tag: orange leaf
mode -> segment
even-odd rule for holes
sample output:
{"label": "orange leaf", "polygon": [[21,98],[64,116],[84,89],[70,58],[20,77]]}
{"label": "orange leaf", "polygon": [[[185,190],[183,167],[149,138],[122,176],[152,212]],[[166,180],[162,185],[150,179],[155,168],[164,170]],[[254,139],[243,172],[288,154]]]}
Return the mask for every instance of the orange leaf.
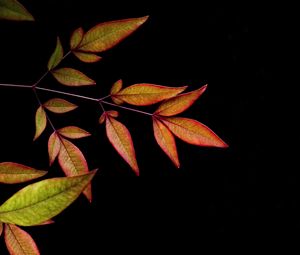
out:
{"label": "orange leaf", "polygon": [[81,51],[90,52],[102,52],[107,50],[113,47],[119,43],[131,34],[145,22],[149,17],[142,17],[140,18],[136,18],[120,20],[112,21],[99,24],[89,30],[84,36],[79,48]]}
{"label": "orange leaf", "polygon": [[60,150],[61,145],[59,136],[58,136],[55,131],[49,138],[48,143],[48,150],[50,166],[51,166],[58,155],[58,154]]}
{"label": "orange leaf", "polygon": [[72,33],[70,40],[70,49],[73,50],[77,48],[80,44],[83,38],[84,34],[84,32],[82,28],[81,27],[77,29]]}
{"label": "orange leaf", "polygon": [[36,131],[34,139],[34,141],[38,138],[39,138],[41,134],[42,134],[46,127],[47,123],[47,117],[45,112],[42,106],[41,106],[37,109],[35,117]]}
{"label": "orange leaf", "polygon": [[113,85],[111,89],[110,94],[113,95],[117,94],[122,88],[123,86],[123,82],[121,78],[120,80],[116,81]]}
{"label": "orange leaf", "polygon": [[188,143],[200,146],[215,147],[226,148],[229,146],[223,141],[211,130],[208,127],[197,121],[192,119],[176,117],[171,117],[167,118],[160,118],[163,122],[170,130],[174,134],[179,138],[184,141]]}
{"label": "orange leaf", "polygon": [[35,226],[41,226],[50,225],[56,223],[51,219],[49,220],[48,220],[36,225],[32,225]]}
{"label": "orange leaf", "polygon": [[178,169],[180,167],[175,140],[173,135],[170,131],[161,121],[154,117],[153,119],[153,123],[154,135],[156,140],[158,144],[167,155],[172,161]]}
{"label": "orange leaf", "polygon": [[65,127],[58,130],[58,133],[63,136],[67,138],[74,139],[78,139],[87,137],[92,135],[90,133],[78,127],[74,126],[67,126],[69,127]]}
{"label": "orange leaf", "polygon": [[0,222],[0,238],[3,232],[3,224],[4,223]]}
{"label": "orange leaf", "polygon": [[115,98],[119,100],[121,100],[129,104],[140,106],[142,106],[151,105],[172,97],[173,97],[182,92],[188,87],[185,87],[187,86],[174,88],[175,87],[169,87],[151,84],[136,84],[128,87],[122,90],[113,96],[113,98]]}
{"label": "orange leaf", "polygon": [[190,107],[205,91],[207,87],[207,84],[199,89],[188,93],[182,94],[164,101],[158,108],[155,112],[154,114],[162,116],[172,116],[181,113]]}
{"label": "orange leaf", "polygon": [[131,135],[127,128],[121,123],[113,118],[107,115],[106,118],[106,130],[107,136],[109,140],[113,146],[123,159],[129,164],[136,174],[137,175],[139,175],[139,170],[137,162],[134,148]]}
{"label": "orange leaf", "polygon": [[111,110],[109,111],[107,111],[102,114],[99,120],[99,123],[102,124],[103,124],[106,119],[106,115],[110,116],[114,118],[116,118],[120,115],[119,114],[117,111]]}
{"label": "orange leaf", "polygon": [[39,255],[40,253],[36,244],[32,238],[28,233],[16,226],[11,224],[6,224],[5,227],[4,231],[5,237],[5,242],[8,250],[11,255]]}
{"label": "orange leaf", "polygon": [[46,109],[54,113],[56,113],[60,114],[69,112],[76,109],[78,106],[63,99],[58,98],[54,98],[49,100],[45,103],[43,105]]}
{"label": "orange leaf", "polygon": [[[79,148],[69,141],[63,138],[60,138],[61,142],[61,145],[60,150],[58,156],[58,161],[62,169],[66,175],[67,176],[75,176],[84,174],[89,172],[87,163],[85,158]],[[92,199],[91,184],[88,184],[88,185],[83,192],[84,194],[91,203]]]}
{"label": "orange leaf", "polygon": [[57,81],[64,85],[69,86],[77,86],[94,85],[96,84],[94,80],[91,79],[81,72],[77,70],[70,68],[61,68],[51,71],[51,72]]}
{"label": "orange leaf", "polygon": [[99,61],[103,58],[97,55],[92,53],[88,53],[76,51],[73,52],[73,53],[77,58],[83,62],[88,63],[94,63]]}

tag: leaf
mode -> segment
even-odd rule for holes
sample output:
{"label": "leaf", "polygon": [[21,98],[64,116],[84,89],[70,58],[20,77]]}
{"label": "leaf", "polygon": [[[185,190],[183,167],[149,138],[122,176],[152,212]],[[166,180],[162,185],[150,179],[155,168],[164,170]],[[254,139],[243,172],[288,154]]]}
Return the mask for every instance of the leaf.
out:
{"label": "leaf", "polygon": [[151,105],[172,97],[173,97],[182,92],[187,88],[187,86],[174,88],[175,87],[169,87],[151,84],[136,84],[128,87],[122,90],[112,97],[130,104],[140,106],[142,106]]}
{"label": "leaf", "polygon": [[116,118],[120,115],[119,114],[117,111],[111,110],[109,111],[107,111],[102,114],[99,120],[99,123],[102,124],[103,124],[106,119],[106,115],[110,116],[114,118]]}
{"label": "leaf", "polygon": [[73,51],[73,53],[77,58],[83,62],[88,63],[94,63],[99,61],[103,58],[97,55],[92,53],[88,53],[76,51]]}
{"label": "leaf", "polygon": [[11,224],[6,224],[5,227],[5,242],[8,250],[11,255],[39,255],[40,253],[38,248],[35,242],[31,236],[28,233],[16,226]]}
{"label": "leaf", "polygon": [[58,154],[60,150],[61,144],[60,139],[56,132],[54,132],[49,138],[48,142],[48,146],[49,162],[50,166],[52,165],[58,155]]}
{"label": "leaf", "polygon": [[15,163],[9,162],[3,162],[5,163],[0,163],[0,183],[11,184],[21,183],[29,181],[34,179],[39,178],[47,174],[47,171],[43,171],[34,169],[30,167]]}
{"label": "leaf", "polygon": [[54,113],[56,113],[60,114],[69,112],[75,110],[78,106],[63,99],[58,98],[54,98],[49,100],[45,103],[43,105],[46,109]]}
{"label": "leaf", "polygon": [[81,51],[90,52],[102,52],[112,48],[134,32],[136,30],[149,18],[147,17],[138,18],[126,19],[101,23],[90,29],[84,36],[79,48]]}
{"label": "leaf", "polygon": [[52,55],[49,60],[48,65],[48,69],[49,71],[53,69],[62,61],[63,57],[63,48],[60,40],[58,36],[57,38],[57,44],[55,49]]}
{"label": "leaf", "polygon": [[64,85],[69,86],[79,86],[94,85],[96,84],[94,80],[91,79],[81,72],[77,70],[70,68],[61,68],[52,71],[53,76],[55,77],[57,81]]}
{"label": "leaf", "polygon": [[3,232],[3,224],[4,223],[0,222],[0,238]]}
{"label": "leaf", "polygon": [[[66,175],[67,176],[76,176],[90,172],[89,171],[88,166],[85,158],[79,148],[69,141],[63,138],[60,138],[61,142],[61,145],[60,150],[58,156],[58,160],[59,164]],[[89,184],[83,192],[84,194],[91,203],[92,200],[92,196],[91,185]]]}
{"label": "leaf", "polygon": [[188,93],[182,94],[164,101],[155,112],[154,114],[162,116],[172,116],[181,113],[190,107],[205,91],[207,87],[207,84],[199,89]]}
{"label": "leaf", "polygon": [[56,223],[51,219],[49,220],[48,220],[39,224],[33,226],[41,226],[50,225]]}
{"label": "leaf", "polygon": [[121,123],[108,115],[106,115],[106,130],[107,136],[110,142],[123,159],[129,164],[136,174],[137,175],[139,175],[139,171],[138,164],[137,164],[135,152],[132,140],[130,133],[126,127]]}
{"label": "leaf", "polygon": [[180,139],[188,143],[200,146],[215,147],[226,148],[229,146],[223,141],[211,130],[208,127],[197,121],[192,119],[176,117],[170,117],[168,118],[161,118],[164,124],[169,128],[172,133]]}
{"label": "leaf", "polygon": [[17,21],[34,21],[34,17],[28,12],[24,6],[17,1],[15,0],[0,0],[0,19],[10,20]]}
{"label": "leaf", "polygon": [[54,217],[60,213],[72,203],[81,193],[90,182],[97,171],[92,171],[87,174],[79,176],[71,177],[56,178],[44,180],[27,186],[16,193],[3,204],[0,207],[0,221],[6,223],[14,224],[22,226],[31,226],[40,224]]}
{"label": "leaf", "polygon": [[177,168],[181,167],[180,166],[175,140],[173,135],[167,127],[160,121],[156,118],[154,116],[153,120],[153,124],[154,134],[156,140],[158,144],[167,155],[170,158]]}
{"label": "leaf", "polygon": [[122,79],[121,79],[117,81],[113,84],[113,85],[110,92],[110,95],[114,95],[118,93],[122,89],[123,83]]}
{"label": "leaf", "polygon": [[74,139],[78,139],[87,137],[92,135],[90,133],[78,127],[74,126],[69,126],[58,130],[58,133],[63,136],[67,138]]}
{"label": "leaf", "polygon": [[39,138],[41,134],[42,134],[46,127],[47,123],[47,117],[45,112],[42,106],[41,106],[37,109],[35,119],[36,127],[36,131],[34,139],[34,141],[38,138]]}
{"label": "leaf", "polygon": [[81,26],[80,28],[76,29],[72,34],[70,40],[70,49],[73,50],[77,48],[80,44],[83,38],[84,34],[84,31]]}

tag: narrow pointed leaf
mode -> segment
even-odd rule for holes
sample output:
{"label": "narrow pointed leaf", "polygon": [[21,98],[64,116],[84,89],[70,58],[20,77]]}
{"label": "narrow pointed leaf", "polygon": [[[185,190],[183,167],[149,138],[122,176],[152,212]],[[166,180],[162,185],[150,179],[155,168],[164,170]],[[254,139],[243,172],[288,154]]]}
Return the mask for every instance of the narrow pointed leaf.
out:
{"label": "narrow pointed leaf", "polygon": [[[60,150],[58,156],[58,161],[62,169],[66,175],[67,176],[75,176],[84,174],[89,172],[88,165],[85,158],[83,154],[78,147],[77,147],[72,143],[64,138],[60,138],[61,142],[61,145]],[[92,201],[92,197],[91,184],[89,184],[83,192],[84,194],[90,202]]]}
{"label": "narrow pointed leaf", "polygon": [[5,242],[8,250],[11,255],[39,255],[40,253],[38,248],[35,242],[31,236],[28,233],[16,226],[11,224],[6,224],[5,227]]}
{"label": "narrow pointed leaf", "polygon": [[182,92],[188,87],[185,87],[187,86],[174,88],[175,87],[169,87],[151,84],[137,84],[130,86],[122,90],[113,96],[115,98],[125,102],[132,105],[142,106],[151,105],[170,98],[175,96]]}
{"label": "narrow pointed leaf", "polygon": [[67,138],[74,139],[78,139],[87,137],[92,135],[90,133],[78,127],[74,126],[69,126],[58,130],[58,133],[63,136]]}
{"label": "narrow pointed leaf", "polygon": [[88,77],[86,75],[79,71],[71,68],[62,68],[54,70],[53,69],[52,73],[56,80],[60,83],[67,86],[79,86],[94,85],[96,84],[95,81]]}
{"label": "narrow pointed leaf", "polygon": [[48,65],[48,70],[52,70],[53,69],[62,61],[63,57],[63,48],[60,40],[58,36],[57,39],[57,44],[55,49],[49,60]]}
{"label": "narrow pointed leaf", "polygon": [[99,123],[102,124],[105,122],[106,118],[106,113],[104,112],[99,119]]}
{"label": "narrow pointed leaf", "polygon": [[2,235],[4,226],[2,222],[0,222],[0,238],[1,236]]}
{"label": "narrow pointed leaf", "polygon": [[206,85],[199,89],[191,92],[179,95],[173,98],[167,100],[163,102],[155,112],[154,114],[162,116],[173,116],[175,115],[183,112],[191,106],[205,91],[207,87]]}
{"label": "narrow pointed leaf", "polygon": [[30,167],[15,163],[9,162],[3,162],[5,163],[0,163],[0,183],[11,184],[27,182],[28,181],[39,178],[47,174],[47,171],[43,171],[34,169]]}
{"label": "narrow pointed leaf", "polygon": [[87,174],[79,176],[71,177],[56,178],[44,180],[27,186],[16,193],[4,203],[0,207],[0,220],[1,222],[14,224],[22,226],[31,226],[40,224],[56,216],[69,206],[81,193],[90,182],[97,171],[92,171]]}
{"label": "narrow pointed leaf", "polygon": [[46,127],[47,123],[47,119],[46,114],[42,106],[41,106],[37,109],[36,113],[35,118],[36,131],[34,139],[34,141],[38,138],[39,138],[41,134],[42,134]]}
{"label": "narrow pointed leaf", "polygon": [[70,49],[73,50],[77,48],[80,44],[83,38],[84,34],[84,31],[81,27],[77,29],[72,33],[70,40]]}
{"label": "narrow pointed leaf", "polygon": [[158,144],[167,155],[170,158],[177,168],[181,167],[180,166],[175,140],[173,135],[170,131],[162,122],[155,118],[153,118],[153,123],[154,135],[156,140]]}
{"label": "narrow pointed leaf", "polygon": [[55,131],[49,138],[48,142],[48,146],[49,162],[50,166],[52,165],[58,155],[58,154],[60,150],[61,144],[59,136],[58,136]]}
{"label": "narrow pointed leaf", "polygon": [[76,51],[73,52],[73,53],[77,58],[83,62],[88,63],[94,63],[99,61],[103,58],[97,55],[92,53],[88,53]]}
{"label": "narrow pointed leaf", "polygon": [[89,30],[84,36],[79,48],[81,51],[92,52],[102,52],[112,48],[139,28],[149,17],[142,17],[140,18],[136,18],[120,20],[101,23]]}
{"label": "narrow pointed leaf", "polygon": [[116,81],[113,85],[110,92],[110,95],[114,95],[121,91],[121,90],[123,86],[123,82],[121,78],[120,80]]}
{"label": "narrow pointed leaf", "polygon": [[51,99],[45,103],[44,102],[44,107],[48,110],[54,113],[56,113],[60,114],[69,112],[75,110],[78,106],[63,99],[58,98],[55,98]]}
{"label": "narrow pointed leaf", "polygon": [[165,125],[170,129],[170,131],[180,139],[188,143],[200,146],[214,147],[227,148],[228,146],[223,140],[216,135],[213,131],[203,124],[195,120],[186,118],[174,117],[170,117],[168,118],[163,118],[162,120]]}
{"label": "narrow pointed leaf", "polygon": [[0,19],[10,20],[17,21],[34,21],[34,19],[33,17],[24,6],[17,1],[15,0],[0,0]]}
{"label": "narrow pointed leaf", "polygon": [[107,136],[110,142],[116,150],[131,167],[137,175],[139,175],[139,171],[132,139],[130,133],[126,127],[121,123],[113,118],[109,116],[106,116],[106,130]]}
{"label": "narrow pointed leaf", "polygon": [[50,225],[56,223],[51,219],[49,220],[48,220],[39,224],[35,225],[32,226],[41,226]]}
{"label": "narrow pointed leaf", "polygon": [[112,110],[108,111],[107,111],[102,114],[99,120],[99,123],[102,124],[103,124],[106,119],[106,116],[111,116],[109,117],[117,118],[119,116],[119,112]]}

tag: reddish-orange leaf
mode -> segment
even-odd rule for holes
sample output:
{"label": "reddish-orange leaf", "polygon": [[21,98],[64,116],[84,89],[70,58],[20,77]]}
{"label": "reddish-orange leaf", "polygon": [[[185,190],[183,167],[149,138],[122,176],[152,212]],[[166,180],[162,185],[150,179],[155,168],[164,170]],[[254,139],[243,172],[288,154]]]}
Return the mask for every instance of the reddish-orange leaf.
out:
{"label": "reddish-orange leaf", "polygon": [[43,176],[48,173],[45,171],[38,170],[27,166],[11,162],[2,162],[4,163],[0,163],[0,183],[12,184],[25,182],[42,177]]}
{"label": "reddish-orange leaf", "polygon": [[0,222],[0,238],[3,232],[3,224],[4,223]]}
{"label": "reddish-orange leaf", "polygon": [[170,117],[168,118],[160,118],[163,122],[170,130],[174,134],[179,138],[184,141],[188,143],[200,146],[215,147],[226,148],[229,146],[210,129],[208,127],[197,121],[192,119],[176,117]]}
{"label": "reddish-orange leaf", "polygon": [[56,113],[60,114],[69,112],[76,109],[78,106],[63,99],[58,98],[54,98],[47,101],[47,102],[43,104],[46,109],[54,113]]}
{"label": "reddish-orange leaf", "polygon": [[32,238],[28,233],[16,226],[11,224],[5,224],[4,235],[5,233],[5,242],[8,250],[11,255],[39,255],[40,253],[36,244]]}
{"label": "reddish-orange leaf", "polygon": [[106,118],[106,130],[107,136],[109,140],[113,146],[123,159],[129,164],[136,174],[137,175],[139,175],[139,170],[137,162],[134,148],[132,138],[129,131],[128,130],[123,124],[111,117],[107,115]]}
{"label": "reddish-orange leaf", "polygon": [[106,118],[106,112],[104,112],[99,119],[99,123],[102,124],[105,122]]}
{"label": "reddish-orange leaf", "polygon": [[62,84],[68,86],[78,86],[95,85],[96,83],[95,81],[88,77],[86,75],[79,71],[71,68],[61,68],[51,71],[51,72],[57,81]]}
{"label": "reddish-orange leaf", "polygon": [[92,53],[88,53],[76,51],[73,52],[73,53],[77,58],[83,62],[88,63],[94,63],[99,61],[103,58],[97,55]]}
{"label": "reddish-orange leaf", "polygon": [[81,51],[90,52],[102,52],[107,50],[113,47],[119,43],[131,34],[146,21],[148,17],[142,17],[140,18],[136,18],[120,20],[112,21],[99,24],[88,31],[84,36],[79,48]]}
{"label": "reddish-orange leaf", "polygon": [[116,81],[113,85],[110,91],[110,95],[114,95],[118,93],[122,89],[123,85],[123,82],[121,78],[120,80]]}
{"label": "reddish-orange leaf", "polygon": [[170,131],[161,121],[154,117],[153,119],[153,123],[154,135],[156,140],[158,144],[167,155],[170,158],[177,168],[181,167],[180,166],[175,140],[173,135]]}
{"label": "reddish-orange leaf", "polygon": [[78,139],[87,137],[92,135],[90,133],[78,127],[74,126],[67,126],[69,127],[65,127],[58,130],[58,133],[63,136],[67,138],[74,139]]}
{"label": "reddish-orange leaf", "polygon": [[99,120],[99,123],[102,124],[103,124],[106,119],[106,115],[110,116],[114,118],[116,118],[120,115],[119,114],[117,111],[111,110],[109,111],[107,111],[102,114]]}
{"label": "reddish-orange leaf", "polygon": [[173,116],[177,114],[181,113],[190,107],[205,91],[207,87],[207,84],[199,89],[191,92],[179,95],[178,95],[163,102],[155,112],[154,114],[162,116]]}
{"label": "reddish-orange leaf", "polygon": [[49,137],[48,144],[48,148],[49,160],[50,166],[52,165],[59,153],[61,144],[60,139],[56,132],[55,132]]}
{"label": "reddish-orange leaf", "polygon": [[151,105],[170,98],[175,96],[182,92],[187,88],[186,86],[182,87],[169,87],[151,84],[136,84],[128,87],[115,94],[113,97],[120,100],[133,105],[142,106]]}
{"label": "reddish-orange leaf", "polygon": [[[75,176],[84,174],[89,172],[87,163],[85,158],[83,154],[78,147],[77,148],[74,144],[67,140],[61,137],[60,139],[61,141],[61,145],[60,150],[58,156],[58,161],[62,169],[66,175],[67,176]],[[89,184],[83,192],[87,198],[91,203],[92,197],[91,184]]]}
{"label": "reddish-orange leaf", "polygon": [[73,50],[77,48],[80,44],[83,38],[84,34],[84,31],[81,27],[77,29],[72,33],[70,40],[70,49]]}
{"label": "reddish-orange leaf", "polygon": [[37,109],[35,117],[36,132],[34,137],[34,141],[38,138],[39,138],[41,134],[42,134],[46,127],[47,123],[47,117],[45,112],[42,106],[41,106]]}
{"label": "reddish-orange leaf", "polygon": [[34,226],[41,226],[50,225],[56,223],[51,219],[49,220],[48,220],[36,225],[31,225]]}

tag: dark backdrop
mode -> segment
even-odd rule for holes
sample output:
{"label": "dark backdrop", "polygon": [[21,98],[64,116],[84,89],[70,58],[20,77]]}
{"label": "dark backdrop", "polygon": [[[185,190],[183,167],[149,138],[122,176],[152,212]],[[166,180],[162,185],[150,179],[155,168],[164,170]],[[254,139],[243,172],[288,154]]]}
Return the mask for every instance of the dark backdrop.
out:
{"label": "dark backdrop", "polygon": [[[146,117],[122,111],[120,120],[131,130],[141,171],[141,178],[127,178],[133,176],[129,168],[111,147],[106,138],[104,127],[98,125],[98,118],[101,112],[93,103],[69,99],[81,105],[80,109],[62,117],[51,116],[56,126],[77,125],[93,133],[93,137],[76,142],[85,154],[91,169],[96,168],[101,169],[93,182],[94,200],[91,206],[82,196],[61,215],[56,218],[56,224],[50,226],[27,228],[36,240],[43,254],[80,254],[78,250],[87,249],[83,254],[100,254],[108,242],[113,242],[111,248],[124,245],[134,246],[142,240],[150,242],[148,246],[166,241],[167,237],[181,238],[188,235],[198,239],[198,231],[223,232],[255,231],[260,220],[259,229],[275,228],[265,210],[272,202],[258,203],[256,195],[260,180],[265,181],[270,176],[269,163],[265,148],[268,117],[266,113],[265,96],[273,76],[272,70],[275,58],[272,43],[275,37],[274,10],[255,6],[208,5],[185,1],[178,3],[143,1],[136,3],[129,1],[94,1],[49,0],[43,1],[22,1],[36,18],[37,23],[0,22],[1,83],[31,84],[44,73],[48,59],[54,49],[57,35],[62,39],[63,45],[67,48],[70,32],[82,25],[85,30],[102,21],[150,15],[149,21],[131,37],[113,49],[102,54],[104,60],[96,64],[82,64],[73,57],[68,58],[63,65],[73,67],[81,70],[97,81],[97,88],[84,88],[72,89],[57,85],[51,77],[44,79],[43,86],[97,97],[107,95],[113,82],[122,77],[126,86],[140,81],[171,86],[189,85],[192,90],[209,83],[208,90],[194,106],[183,115],[197,119],[210,127],[231,146],[226,150],[201,148],[178,142],[178,149],[182,166],[178,171],[153,140],[151,120]],[[34,132],[34,114],[38,104],[29,90],[0,88],[1,129],[0,136],[1,145],[0,162],[13,161],[44,169],[48,164],[46,144],[50,129],[37,142],[31,143]],[[23,185],[0,186],[0,197],[2,202]],[[56,162],[50,170],[49,177],[63,175]],[[52,96],[41,92],[41,98],[45,100]],[[1,244],[0,254],[6,254]],[[281,224],[276,227],[285,227],[286,222]],[[151,239],[146,233],[153,233]]]}

